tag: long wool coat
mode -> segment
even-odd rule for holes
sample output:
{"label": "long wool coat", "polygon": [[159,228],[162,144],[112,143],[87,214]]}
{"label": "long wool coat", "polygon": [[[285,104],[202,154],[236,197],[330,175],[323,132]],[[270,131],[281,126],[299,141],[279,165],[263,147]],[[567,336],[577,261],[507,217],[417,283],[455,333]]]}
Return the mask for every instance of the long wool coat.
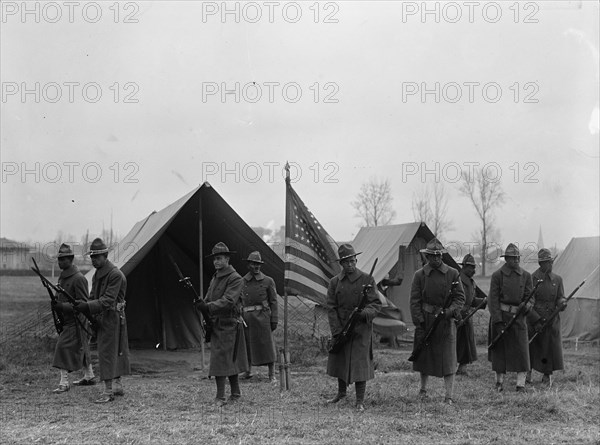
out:
{"label": "long wool coat", "polygon": [[276,355],[271,327],[271,323],[278,323],[278,306],[274,280],[260,272],[257,276],[247,273],[243,278],[243,288],[241,298],[244,307],[255,306],[262,306],[261,309],[242,313],[247,326],[245,330],[247,351],[250,363],[254,366],[266,365],[275,361]]}
{"label": "long wool coat", "polygon": [[374,290],[374,280],[367,274],[357,269],[352,275],[348,275],[343,271],[329,282],[327,297],[328,318],[332,335],[337,335],[342,331],[354,308],[358,306],[363,296],[363,286],[370,284],[373,286],[368,293],[367,303],[363,311],[366,316],[366,320],[358,322],[355,326],[354,332],[350,340],[344,344],[341,350],[335,354],[330,353],[328,358],[327,375],[339,378],[348,384],[355,382],[366,381],[374,378],[372,334],[372,322],[381,308],[381,303]]}
{"label": "long wool coat", "polygon": [[239,309],[242,286],[242,278],[230,264],[214,274],[212,278],[205,298],[213,323],[213,330],[211,340],[211,348],[209,376],[231,376],[248,370],[244,331]]}
{"label": "long wool coat", "polygon": [[[410,307],[412,320],[416,327],[414,341],[415,348],[420,342],[435,319],[435,314],[424,310],[424,305],[430,305],[439,308],[443,307],[452,287],[452,283],[458,281],[454,289],[448,311],[453,314],[457,314],[463,306],[465,301],[464,291],[457,270],[443,263],[438,269],[434,269],[428,264],[415,272],[411,288]],[[413,370],[432,376],[441,377],[455,373],[457,365],[456,350],[456,327],[454,319],[442,319],[430,339],[429,343],[422,351],[419,356],[413,363]],[[425,329],[420,325],[425,322]]]}
{"label": "long wool coat", "polygon": [[97,342],[100,376],[100,380],[106,380],[130,374],[128,339],[124,305],[127,283],[126,276],[113,264],[107,260],[104,266],[96,270],[92,280],[92,287],[89,304],[90,312],[95,315],[98,321]]}
{"label": "long wool coat", "polygon": [[[474,332],[473,322],[473,318],[471,317],[457,329],[456,335],[457,339],[457,360],[459,364],[468,364],[477,360],[477,355]],[[462,318],[465,318],[473,308],[478,306],[484,299],[476,297],[476,286],[474,280],[461,272],[460,277],[465,294],[465,303],[461,311]]]}
{"label": "long wool coat", "polygon": [[[532,293],[532,284],[531,275],[520,267],[514,270],[509,268],[505,263],[501,268],[492,274],[488,302],[488,309],[490,313],[490,343],[500,331],[496,325],[500,321],[508,323],[514,314],[501,310],[500,303],[517,306]],[[498,342],[494,348],[488,350],[488,358],[492,363],[492,370],[500,373],[513,372],[524,372],[530,370],[530,363],[528,341],[528,335],[525,315],[519,315],[512,326]],[[533,306],[535,295],[529,301],[528,307]]]}
{"label": "long wool coat", "polygon": [[[89,335],[82,329],[80,323],[89,330],[91,330],[86,318],[80,314],[76,314],[72,313],[63,313],[64,328],[59,337],[56,345],[53,363],[54,367],[70,371],[74,371],[80,369],[90,363]],[[62,270],[57,283],[76,300],[88,301],[88,282],[84,275],[78,270],[77,266],[73,265],[66,269]],[[68,302],[67,297],[60,292],[57,296],[58,301],[62,303]],[[78,318],[79,322],[74,318]]]}
{"label": "long wool coat", "polygon": [[[531,367],[537,371],[546,374],[550,374],[554,371],[564,369],[563,359],[561,329],[560,315],[557,315],[547,327],[540,333],[536,337],[529,345],[529,350],[531,363]],[[543,281],[538,288],[535,297],[535,303],[532,309],[528,315],[529,333],[533,334],[532,328],[540,318],[548,319],[553,311],[565,301],[563,281],[561,277],[553,273],[545,274],[539,269],[532,274],[532,278],[535,283],[541,278]]]}

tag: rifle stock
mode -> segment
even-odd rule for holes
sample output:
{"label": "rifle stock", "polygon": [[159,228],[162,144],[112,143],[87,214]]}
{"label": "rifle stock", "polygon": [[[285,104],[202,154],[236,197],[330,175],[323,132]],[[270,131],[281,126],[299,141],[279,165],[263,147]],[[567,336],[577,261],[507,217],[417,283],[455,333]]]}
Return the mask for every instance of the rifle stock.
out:
{"label": "rifle stock", "polygon": [[[351,337],[358,319],[358,315],[363,310],[367,303],[369,290],[372,286],[368,284],[363,287],[363,294],[360,302],[358,306],[354,308],[344,327],[339,335],[334,338],[328,352],[334,354],[340,352],[343,346]],[[370,272],[369,277],[371,279],[378,260],[376,257]]]}
{"label": "rifle stock", "polygon": [[442,319],[444,318],[445,312],[448,309],[452,302],[452,297],[456,288],[460,281],[455,281],[451,283],[451,288],[442,308],[435,316],[434,320],[426,332],[424,337],[414,349],[411,355],[408,360],[412,362],[416,360],[424,349],[429,344],[429,340],[437,328]]}
{"label": "rifle stock", "polygon": [[39,270],[37,263],[33,257],[32,258],[35,267],[31,268],[40,278],[44,287],[46,288],[50,297],[51,303],[51,311],[53,318],[54,325],[57,332],[59,334],[63,331],[64,323],[63,316],[54,309],[54,305],[57,300],[56,297],[47,283],[48,283]]}
{"label": "rifle stock", "polygon": [[544,280],[538,280],[532,291],[527,298],[522,301],[519,306],[515,313],[506,325],[496,336],[488,346],[488,349],[493,349],[506,332],[510,329],[515,322],[519,315],[523,313],[527,304],[536,292],[539,286]]}

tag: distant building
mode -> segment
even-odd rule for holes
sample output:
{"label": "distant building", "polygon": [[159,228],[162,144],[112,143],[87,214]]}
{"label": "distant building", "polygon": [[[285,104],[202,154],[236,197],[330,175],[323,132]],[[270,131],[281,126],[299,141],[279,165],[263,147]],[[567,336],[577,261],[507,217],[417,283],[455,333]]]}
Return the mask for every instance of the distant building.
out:
{"label": "distant building", "polygon": [[29,253],[31,249],[29,245],[1,237],[0,240],[0,266],[2,269],[17,270],[27,269],[30,267],[28,261]]}

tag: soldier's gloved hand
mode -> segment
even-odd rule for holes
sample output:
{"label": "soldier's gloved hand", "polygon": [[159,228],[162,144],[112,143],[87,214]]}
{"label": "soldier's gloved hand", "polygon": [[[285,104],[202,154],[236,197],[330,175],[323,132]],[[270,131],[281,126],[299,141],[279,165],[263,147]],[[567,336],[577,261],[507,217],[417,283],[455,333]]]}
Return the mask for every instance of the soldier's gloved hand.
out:
{"label": "soldier's gloved hand", "polygon": [[60,310],[65,314],[73,313],[74,309],[72,305],[66,302],[62,303],[58,302],[60,303],[57,303],[57,308],[61,308],[58,310]]}
{"label": "soldier's gloved hand", "polygon": [[204,312],[208,312],[208,306],[206,302],[204,300],[200,299],[196,301],[196,307],[199,311]]}
{"label": "soldier's gloved hand", "polygon": [[499,332],[504,329],[506,325],[505,322],[501,321],[497,321],[499,322],[494,323],[494,325],[496,332]]}
{"label": "soldier's gloved hand", "polygon": [[558,307],[561,312],[565,310],[567,307],[567,303],[568,302],[565,301],[561,302],[558,306]]}
{"label": "soldier's gloved hand", "polygon": [[91,313],[90,312],[89,306],[87,302],[82,302],[78,302],[77,303],[74,307],[75,310],[82,313],[87,314]]}
{"label": "soldier's gloved hand", "polygon": [[454,318],[457,323],[461,321],[462,321],[463,318],[461,313],[460,311],[456,311],[455,317]]}
{"label": "soldier's gloved hand", "polygon": [[365,321],[367,320],[367,316],[366,312],[362,311],[359,311],[357,315],[357,319],[360,321]]}
{"label": "soldier's gloved hand", "polygon": [[535,323],[534,330],[537,332],[541,332],[543,328],[543,326],[546,321],[546,319],[545,318],[541,318]]}
{"label": "soldier's gloved hand", "polygon": [[272,322],[270,323],[271,329],[271,331],[275,331],[277,328],[278,323],[276,322]]}
{"label": "soldier's gloved hand", "polygon": [[454,315],[453,311],[448,310],[444,310],[444,311],[443,315],[446,320],[452,319]]}

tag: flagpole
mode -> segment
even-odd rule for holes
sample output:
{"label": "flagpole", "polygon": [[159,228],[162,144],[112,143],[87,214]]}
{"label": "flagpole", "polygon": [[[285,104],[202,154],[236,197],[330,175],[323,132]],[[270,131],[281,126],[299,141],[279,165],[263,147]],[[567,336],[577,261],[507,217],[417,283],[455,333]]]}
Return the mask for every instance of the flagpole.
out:
{"label": "flagpole", "polygon": [[[289,367],[290,365],[289,360],[290,356],[288,346],[288,299],[287,290],[285,287],[285,270],[284,273],[284,334],[283,363],[283,367],[284,375],[281,379],[281,390],[290,390],[290,372]],[[290,182],[290,176],[289,163],[286,162],[285,168],[286,172],[286,176],[285,180],[286,184],[286,226],[284,244],[284,255],[287,255],[285,247],[287,243],[288,223],[287,219],[288,205],[289,207],[287,188]]]}

